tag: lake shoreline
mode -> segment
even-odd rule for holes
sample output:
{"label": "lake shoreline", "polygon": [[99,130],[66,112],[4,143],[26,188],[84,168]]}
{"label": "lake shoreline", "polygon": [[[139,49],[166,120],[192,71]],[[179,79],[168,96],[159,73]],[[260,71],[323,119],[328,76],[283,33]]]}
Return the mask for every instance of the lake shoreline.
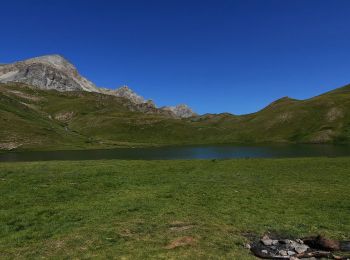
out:
{"label": "lake shoreline", "polygon": [[111,160],[115,159],[124,160],[178,160],[185,159],[189,160],[198,159],[222,159],[245,158],[290,158],[313,157],[343,157],[350,156],[350,145],[308,144],[280,144],[238,145],[229,145],[225,144],[219,145],[197,145],[175,146],[122,148],[108,149],[72,150],[40,151],[13,151],[0,153],[0,162],[10,161],[14,162],[25,161],[49,161],[54,160],[63,161],[70,160],[74,161],[85,160]]}

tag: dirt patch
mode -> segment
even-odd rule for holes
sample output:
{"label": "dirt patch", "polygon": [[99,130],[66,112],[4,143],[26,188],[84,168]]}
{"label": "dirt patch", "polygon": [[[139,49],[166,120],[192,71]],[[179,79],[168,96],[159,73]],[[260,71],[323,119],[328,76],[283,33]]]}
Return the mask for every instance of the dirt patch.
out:
{"label": "dirt patch", "polygon": [[332,108],[327,112],[326,117],[327,121],[332,122],[343,117],[344,115],[343,111],[341,109],[334,107]]}
{"label": "dirt patch", "polygon": [[190,223],[183,222],[179,221],[175,221],[171,223],[170,224],[169,230],[171,231],[178,232],[191,229],[195,226],[194,224]]}
{"label": "dirt patch", "polygon": [[323,130],[315,133],[311,136],[310,141],[312,143],[323,143],[328,142],[332,140],[335,134],[333,130],[329,129],[327,130]]}
{"label": "dirt patch", "polygon": [[12,150],[17,148],[23,145],[23,144],[18,143],[14,142],[8,142],[6,143],[0,143],[0,150]]}
{"label": "dirt patch", "polygon": [[74,112],[72,111],[68,112],[64,112],[56,114],[54,118],[59,121],[64,122],[66,122],[72,119],[74,115]]}
{"label": "dirt patch", "polygon": [[34,96],[21,92],[22,91],[11,90],[7,90],[8,93],[13,94],[21,98],[22,98],[33,101],[39,101],[42,99],[39,97]]}
{"label": "dirt patch", "polygon": [[196,240],[194,237],[187,236],[183,236],[185,237],[178,238],[174,240],[165,247],[167,249],[174,249],[180,247],[188,246],[192,246],[196,244],[197,241]]}
{"label": "dirt patch", "polygon": [[121,237],[130,237],[134,234],[130,231],[132,230],[126,229],[124,229],[120,231],[119,234]]}
{"label": "dirt patch", "polygon": [[24,102],[20,102],[20,103],[29,108],[34,110],[38,110],[37,106],[33,105],[34,104],[29,104]]}

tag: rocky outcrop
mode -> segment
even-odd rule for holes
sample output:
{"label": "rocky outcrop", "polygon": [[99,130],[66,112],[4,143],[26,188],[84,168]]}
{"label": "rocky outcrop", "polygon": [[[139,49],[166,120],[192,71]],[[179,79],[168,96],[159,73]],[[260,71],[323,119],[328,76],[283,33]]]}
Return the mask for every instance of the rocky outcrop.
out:
{"label": "rocky outcrop", "polygon": [[4,83],[9,82],[19,82],[34,86],[39,88],[48,90],[52,89],[60,91],[80,91],[78,90],[93,92],[100,92],[100,90],[91,82],[80,75],[75,67],[60,55],[49,55],[35,58],[10,64],[0,66],[0,82]]}
{"label": "rocky outcrop", "polygon": [[[319,236],[315,238],[295,239],[296,240],[286,239],[272,239],[265,235],[260,241],[254,242],[250,244],[246,244],[244,248],[250,249],[252,253],[256,256],[260,258],[267,259],[291,259],[295,260],[302,259],[310,259],[323,258],[330,259],[348,259],[348,257],[337,256],[332,253],[332,251],[348,251],[347,245],[350,244],[348,241],[337,241],[324,238]],[[342,247],[339,245],[345,245]]]}
{"label": "rocky outcrop", "polygon": [[193,112],[193,110],[188,107],[188,106],[184,104],[181,104],[176,106],[162,107],[163,110],[169,111],[175,115],[176,117],[183,118],[187,118],[192,117],[197,115],[197,114]]}

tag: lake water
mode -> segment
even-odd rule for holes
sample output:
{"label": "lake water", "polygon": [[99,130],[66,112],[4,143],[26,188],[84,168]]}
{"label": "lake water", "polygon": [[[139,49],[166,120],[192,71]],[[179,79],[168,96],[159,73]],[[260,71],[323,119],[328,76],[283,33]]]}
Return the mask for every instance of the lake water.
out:
{"label": "lake water", "polygon": [[218,159],[241,158],[280,158],[303,157],[329,157],[350,156],[350,146],[334,145],[317,145],[295,144],[283,144],[278,145],[240,146],[229,145],[205,146],[186,146],[170,147],[148,148],[125,148],[115,149],[93,150],[52,151],[38,152],[16,152],[0,153],[0,162],[38,161],[59,160],[90,160],[113,159],[140,160],[154,160],[158,159],[162,160],[179,159]]}

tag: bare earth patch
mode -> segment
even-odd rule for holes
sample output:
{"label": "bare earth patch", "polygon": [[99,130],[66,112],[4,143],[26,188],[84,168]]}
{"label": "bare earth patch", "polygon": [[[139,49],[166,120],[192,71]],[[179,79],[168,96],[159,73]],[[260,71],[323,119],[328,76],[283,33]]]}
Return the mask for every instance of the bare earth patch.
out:
{"label": "bare earth patch", "polygon": [[120,233],[119,231],[119,235],[123,237],[131,237],[133,235],[131,231],[128,229],[123,229]]}
{"label": "bare earth patch", "polygon": [[343,117],[344,115],[343,111],[341,109],[334,107],[330,109],[327,113],[326,117],[327,121],[332,122]]}
{"label": "bare earth patch", "polygon": [[165,247],[167,249],[174,249],[178,247],[188,246],[192,246],[196,244],[196,239],[192,237],[188,236],[183,236],[185,237],[178,238],[174,240]]}
{"label": "bare earth patch", "polygon": [[172,231],[178,232],[186,230],[192,229],[195,225],[191,223],[187,223],[179,221],[175,221],[171,223],[170,222],[170,226],[169,230]]}
{"label": "bare earth patch", "polygon": [[20,92],[22,91],[12,90],[7,90],[7,92],[15,95],[21,98],[22,98],[33,101],[39,101],[42,99],[39,97],[33,96],[26,93]]}
{"label": "bare earth patch", "polygon": [[324,143],[332,140],[332,139],[334,135],[334,131],[330,129],[326,130],[320,131],[316,133],[315,133],[311,136],[310,141],[313,143]]}
{"label": "bare earth patch", "polygon": [[17,148],[21,146],[22,146],[22,144],[14,142],[8,142],[6,143],[0,143],[0,150],[12,150]]}
{"label": "bare earth patch", "polygon": [[67,121],[71,120],[74,115],[74,112],[72,111],[68,112],[64,112],[56,114],[54,118],[59,121],[63,122],[67,122]]}

